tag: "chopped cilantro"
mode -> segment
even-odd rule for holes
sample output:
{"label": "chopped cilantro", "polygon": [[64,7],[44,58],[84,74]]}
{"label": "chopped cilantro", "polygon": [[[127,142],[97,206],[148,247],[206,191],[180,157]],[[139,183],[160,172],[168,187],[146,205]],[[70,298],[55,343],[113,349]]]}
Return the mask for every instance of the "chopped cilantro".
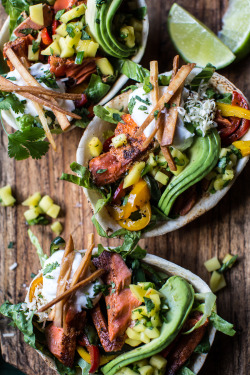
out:
{"label": "chopped cilantro", "polygon": [[89,34],[85,31],[85,29],[87,25],[85,25],[82,30],[81,39],[82,40],[91,40],[91,38]]}
{"label": "chopped cilantro", "polygon": [[11,93],[8,93],[0,92],[0,110],[7,110],[11,109],[16,113],[24,113],[25,106],[24,105],[26,101],[20,101],[15,94]]}
{"label": "chopped cilantro", "polygon": [[8,249],[12,249],[14,245],[14,242],[12,241],[10,241],[8,245]]}
{"label": "chopped cilantro", "polygon": [[46,277],[45,275],[45,278],[49,279],[53,279],[55,278],[51,275],[47,275]]}
{"label": "chopped cilantro", "polygon": [[150,81],[150,77],[148,76],[147,77],[146,76],[144,80],[143,91],[144,89],[145,93],[149,93],[153,88],[153,86],[151,82]]}
{"label": "chopped cilantro", "polygon": [[98,172],[96,173],[101,174],[107,171],[107,169],[100,169],[96,171]]}
{"label": "chopped cilantro", "polygon": [[49,273],[50,273],[58,267],[60,266],[58,262],[56,260],[56,262],[48,264],[46,266],[43,270],[43,276],[44,276]]}
{"label": "chopped cilantro", "polygon": [[36,37],[38,34],[38,30],[36,30],[31,28],[28,28],[24,29],[18,30],[20,31],[18,32],[26,36],[29,35],[34,36],[32,37]]}
{"label": "chopped cilantro", "polygon": [[56,13],[55,18],[55,20],[59,20],[61,16],[65,13],[65,9],[61,9],[63,10],[60,10]]}
{"label": "chopped cilantro", "polygon": [[74,38],[75,34],[74,27],[72,24],[68,24],[66,27],[66,30],[70,37],[73,38]]}
{"label": "chopped cilantro", "polygon": [[107,296],[109,293],[109,285],[97,284],[95,284],[93,290],[94,288],[94,294],[95,296],[99,294],[99,293],[103,293],[104,296]]}
{"label": "chopped cilantro", "polygon": [[129,102],[128,105],[128,110],[131,115],[132,113],[136,103],[136,101],[135,97],[132,97]]}
{"label": "chopped cilantro", "polygon": [[111,294],[115,293],[116,289],[116,284],[113,282],[111,282],[111,286],[112,290],[111,288]]}
{"label": "chopped cilantro", "polygon": [[159,113],[159,110],[157,110],[154,112],[154,117],[156,121]]}
{"label": "chopped cilantro", "polygon": [[147,105],[150,105],[151,103],[147,97],[145,100],[141,98],[137,95],[136,94],[135,99]]}
{"label": "chopped cilantro", "polygon": [[231,267],[233,266],[236,261],[238,257],[238,255],[233,256],[229,261],[228,261],[221,266],[217,271],[217,272],[222,273],[226,271]]}
{"label": "chopped cilantro", "polygon": [[124,121],[122,119],[120,114],[118,113],[113,113],[112,115],[113,119],[117,122],[123,123],[124,125]]}
{"label": "chopped cilantro", "polygon": [[40,159],[44,155],[45,155],[49,148],[49,142],[41,140],[46,135],[43,129],[31,127],[32,126],[28,126],[22,131],[17,131],[14,133],[8,135],[8,153],[9,157],[13,157],[17,160],[22,160],[27,159],[30,155],[34,159]]}
{"label": "chopped cilantro", "polygon": [[32,272],[30,276],[32,279],[36,277],[36,274]]}
{"label": "chopped cilantro", "polygon": [[32,51],[34,54],[39,50],[40,46],[40,42],[36,42],[34,39],[32,42]]}
{"label": "chopped cilantro", "polygon": [[80,64],[78,65],[82,64],[84,55],[84,51],[80,51],[79,53],[78,51],[75,59],[75,64]]}
{"label": "chopped cilantro", "polygon": [[155,308],[155,304],[154,303],[150,298],[144,297],[144,300],[147,311],[149,313]]}
{"label": "chopped cilantro", "polygon": [[141,105],[138,109],[142,111],[148,110],[147,109],[147,107],[142,105],[142,107]]}
{"label": "chopped cilantro", "polygon": [[133,91],[137,89],[138,87],[135,85],[132,85],[128,86],[120,92],[122,93],[126,92],[131,89]]}
{"label": "chopped cilantro", "polygon": [[39,78],[38,79],[39,82],[44,83],[47,87],[55,89],[59,87],[58,86],[56,80],[55,75],[48,70],[44,72],[44,75]]}
{"label": "chopped cilantro", "polygon": [[92,309],[93,307],[93,303],[91,299],[92,298],[87,297],[87,302],[86,306],[88,309]]}
{"label": "chopped cilantro", "polygon": [[170,103],[164,103],[164,107],[168,109],[170,108]]}
{"label": "chopped cilantro", "polygon": [[110,309],[110,305],[108,303],[107,308],[108,311]]}
{"label": "chopped cilantro", "polygon": [[176,105],[176,103],[172,103],[172,107],[175,107]]}

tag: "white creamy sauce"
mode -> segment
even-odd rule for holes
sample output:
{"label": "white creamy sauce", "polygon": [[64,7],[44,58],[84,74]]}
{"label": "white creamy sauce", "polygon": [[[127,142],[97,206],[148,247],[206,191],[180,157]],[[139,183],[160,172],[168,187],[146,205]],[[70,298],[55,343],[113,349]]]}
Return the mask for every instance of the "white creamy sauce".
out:
{"label": "white creamy sauce", "polygon": [[[44,73],[50,69],[50,65],[48,64],[37,63],[32,65],[29,69],[30,73],[34,78],[38,79],[44,75]],[[19,129],[15,119],[23,115],[22,113],[16,113],[11,109],[7,111],[3,110],[1,113],[4,120],[11,126],[17,130]],[[24,114],[29,114],[33,116],[37,116],[38,115],[35,109],[33,102],[30,100],[25,98],[19,94],[15,94],[19,100],[26,100]],[[6,78],[14,77],[15,79],[13,83],[19,86],[25,86],[27,85],[16,69],[11,71],[7,74]],[[59,106],[64,109],[72,112],[75,108],[74,102],[72,100],[56,99]],[[43,82],[39,82],[44,88],[55,91],[65,93],[65,84],[63,83],[63,79],[56,80],[58,88],[52,89],[45,85]],[[50,108],[44,107],[45,110],[51,110]],[[69,121],[73,118],[67,116]]]}
{"label": "white creamy sauce", "polygon": [[[49,258],[45,262],[43,269],[43,273],[45,272],[44,270],[50,265],[56,266],[56,261],[59,265],[53,269],[49,272],[43,275],[43,287],[41,293],[44,297],[47,303],[54,299],[56,296],[57,287],[57,283],[60,271],[60,265],[64,254],[64,250],[58,250]],[[94,285],[101,285],[101,280],[97,279],[96,281],[78,290],[75,294],[73,301],[75,307],[78,312],[80,312],[82,308],[88,308],[90,299],[94,306],[99,300],[102,294],[95,295],[94,290]],[[75,257],[73,263],[68,285],[70,285],[73,276],[82,260],[82,256],[80,252],[75,252]]]}
{"label": "white creamy sauce", "polygon": [[[143,123],[153,108],[151,97],[151,93],[145,93],[143,87],[139,87],[139,88],[135,90],[130,94],[129,99],[129,103],[132,98],[136,99],[135,100],[135,104],[131,116],[138,126],[140,127]],[[183,120],[183,116],[178,112],[178,119],[173,143],[173,147],[175,147],[182,151],[186,149],[191,146],[193,139],[194,135],[185,128]],[[153,130],[155,126],[155,119],[150,124],[144,131],[145,136],[149,137]],[[159,89],[160,97],[168,90],[168,86],[160,86]],[[187,96],[189,91],[185,89],[183,91],[183,96]],[[141,98],[142,100],[151,103],[147,104],[137,99],[137,98]],[[185,98],[181,101],[184,102]],[[147,107],[142,110],[143,107]],[[178,108],[175,109],[178,110]]]}

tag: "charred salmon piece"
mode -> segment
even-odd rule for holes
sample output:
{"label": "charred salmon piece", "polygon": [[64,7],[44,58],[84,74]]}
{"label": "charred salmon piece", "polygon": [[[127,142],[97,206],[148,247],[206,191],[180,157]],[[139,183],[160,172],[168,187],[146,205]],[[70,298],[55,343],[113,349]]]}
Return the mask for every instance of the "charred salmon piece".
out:
{"label": "charred salmon piece", "polygon": [[63,328],[57,327],[52,323],[45,329],[45,333],[46,341],[48,348],[53,355],[61,362],[66,366],[72,368],[74,364],[74,360],[76,347],[76,336],[74,328],[68,328],[66,334]]}
{"label": "charred salmon piece", "polygon": [[[199,344],[203,337],[206,331],[208,323],[209,323],[208,318],[205,323],[200,327],[187,335],[180,335],[179,339],[178,339],[174,348],[167,356],[167,366],[166,370],[165,375],[175,375],[178,371],[185,363],[189,359],[197,345]],[[195,317],[188,320],[184,331],[191,329],[199,320],[201,318],[201,314],[199,317]]]}
{"label": "charred salmon piece", "polygon": [[9,60],[6,55],[5,51],[10,48],[13,50],[18,57],[19,59],[23,57],[24,58],[27,60],[28,67],[29,66],[31,65],[29,61],[27,59],[28,53],[28,46],[33,43],[31,42],[35,39],[30,35],[27,35],[27,36],[19,38],[15,39],[17,40],[6,42],[3,49],[3,55],[4,57],[7,61],[8,67],[9,65],[10,70],[14,70],[14,67]]}
{"label": "charred salmon piece", "polygon": [[65,319],[65,327],[69,327],[74,328],[74,329],[76,333],[77,334],[83,331],[86,320],[86,311],[82,310],[84,311],[78,312],[71,304],[67,311]]}
{"label": "charred salmon piece", "polygon": [[91,313],[92,319],[103,347],[106,352],[119,351],[120,351],[124,344],[125,340],[125,335],[122,335],[117,338],[113,340],[110,340],[109,335],[107,324],[105,319],[103,315],[99,304],[97,304],[91,311]]}
{"label": "charred salmon piece", "polygon": [[94,259],[93,262],[96,267],[105,269],[107,272],[104,276],[105,284],[111,285],[109,295],[105,297],[105,301],[109,309],[107,309],[109,338],[111,341],[119,336],[124,334],[131,322],[131,314],[133,309],[140,306],[140,302],[135,298],[129,288],[128,288],[131,283],[131,277],[132,275],[126,264],[120,255],[116,253],[112,253],[105,251],[98,257]]}
{"label": "charred salmon piece", "polygon": [[[146,139],[145,135],[143,133],[140,137],[135,137],[136,132],[138,129],[138,127],[129,114],[124,114],[122,117],[122,122],[119,122],[115,130],[115,136],[122,134],[126,134],[127,144],[121,147],[117,148],[111,147],[109,152],[102,154],[97,157],[92,159],[89,163],[89,169],[92,174],[94,180],[97,186],[101,186],[112,183],[116,181],[121,178],[123,174],[127,171],[134,162],[144,157],[149,149],[153,145],[151,145],[146,149],[143,148],[143,144]],[[106,171],[102,173],[96,173],[100,169],[106,169]]]}
{"label": "charred salmon piece", "polygon": [[57,78],[61,77],[65,77],[71,78],[75,80],[76,84],[79,84],[90,77],[94,73],[96,72],[96,62],[97,58],[88,58],[84,59],[82,64],[79,65],[74,63],[74,59],[70,58],[62,58],[54,56],[50,56],[49,60],[50,68],[51,73],[54,73]]}
{"label": "charred salmon piece", "polygon": [[17,26],[13,32],[17,37],[23,37],[25,34],[22,33],[22,30],[27,29],[40,30],[51,25],[53,17],[53,13],[51,8],[49,5],[45,4],[43,6],[43,11],[44,23],[43,25],[39,25],[34,22],[28,17],[19,25]]}

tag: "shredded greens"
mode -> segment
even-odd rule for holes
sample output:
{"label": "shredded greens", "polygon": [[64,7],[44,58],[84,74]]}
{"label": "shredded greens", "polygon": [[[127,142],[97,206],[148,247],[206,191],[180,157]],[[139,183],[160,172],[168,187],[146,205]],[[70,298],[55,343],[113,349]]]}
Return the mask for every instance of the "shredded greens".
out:
{"label": "shredded greens", "polygon": [[38,256],[40,261],[41,266],[43,269],[45,261],[49,258],[48,257],[46,254],[45,255],[42,248],[37,238],[32,232],[29,228],[28,233],[30,240],[35,247],[36,247]]}
{"label": "shredded greens", "polygon": [[110,123],[116,124],[121,121],[121,117],[124,113],[124,112],[117,110],[113,108],[108,107],[104,107],[100,105],[98,105],[94,107],[94,114],[104,121],[106,121]]}

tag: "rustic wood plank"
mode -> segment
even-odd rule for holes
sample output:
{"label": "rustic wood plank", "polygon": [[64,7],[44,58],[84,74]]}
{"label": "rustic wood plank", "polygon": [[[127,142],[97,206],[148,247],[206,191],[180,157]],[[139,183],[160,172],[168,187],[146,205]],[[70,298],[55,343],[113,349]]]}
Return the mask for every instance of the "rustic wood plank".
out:
{"label": "rustic wood plank", "polygon": [[[200,375],[211,374],[243,375],[247,374],[248,352],[248,334],[247,329],[249,298],[249,259],[250,212],[250,197],[248,193],[250,183],[249,164],[231,190],[218,206],[196,221],[177,231],[161,237],[141,241],[141,246],[146,248],[149,252],[157,254],[193,271],[208,282],[209,276],[202,264],[205,260],[215,255],[221,258],[228,252],[238,253],[240,257],[239,264],[227,275],[228,287],[218,294],[218,312],[225,318],[235,323],[238,333],[233,339],[218,333],[214,345]],[[84,248],[87,244],[86,234],[95,230],[90,220],[91,212],[80,188],[58,180],[62,171],[69,172],[69,164],[75,160],[75,152],[82,133],[80,128],[56,138],[59,153],[50,153],[40,161],[31,160],[16,162],[7,157],[7,137],[1,130],[1,161],[0,168],[1,186],[10,183],[19,203],[32,193],[37,191],[51,195],[62,208],[63,215],[60,219],[64,224],[63,236],[66,238],[73,231],[76,248]],[[18,302],[24,299],[26,291],[25,287],[30,281],[30,273],[39,271],[39,263],[33,247],[29,241],[23,214],[25,208],[19,205],[12,208],[1,208],[0,223],[1,242],[0,261],[0,304],[7,298],[12,302]],[[167,14],[174,1],[156,0],[147,3],[150,17],[150,34],[143,64],[147,67],[151,58],[159,60],[160,72],[171,69],[171,62],[175,52],[169,38],[166,27]],[[2,338],[1,347],[5,360],[24,371],[27,375],[54,374],[24,341],[18,332],[13,338]],[[216,32],[220,29],[221,17],[227,5],[227,0],[182,0],[178,2]],[[250,72],[249,59],[245,60],[221,71],[250,97]],[[53,236],[49,228],[38,227],[31,228],[39,239],[44,249],[48,249]],[[96,243],[115,245],[120,241],[100,239],[95,233]],[[5,13],[0,5],[0,25],[5,20]],[[8,267],[15,262],[19,263],[17,269],[11,272]],[[7,249],[10,241],[14,242],[14,249]],[[12,332],[14,328],[8,328]]]}

